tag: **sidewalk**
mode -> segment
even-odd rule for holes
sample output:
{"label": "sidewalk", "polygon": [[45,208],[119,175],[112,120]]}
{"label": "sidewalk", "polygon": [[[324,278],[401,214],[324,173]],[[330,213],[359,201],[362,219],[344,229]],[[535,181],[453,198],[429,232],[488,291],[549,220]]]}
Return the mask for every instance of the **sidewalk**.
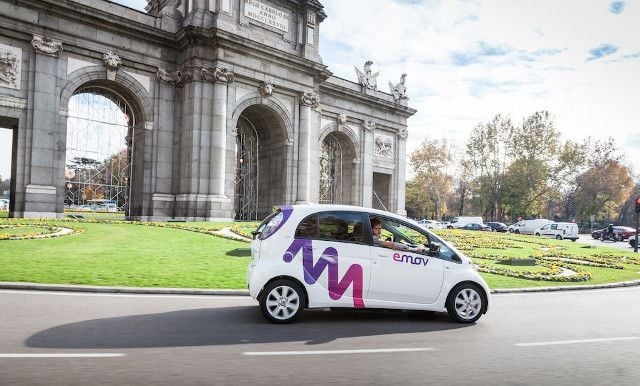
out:
{"label": "sidewalk", "polygon": [[[134,287],[113,287],[97,286],[75,285],[45,284],[13,282],[0,282],[0,289],[21,290],[50,291],[82,292],[91,293],[141,294],[160,294],[183,295],[205,295],[228,296],[249,296],[249,291],[241,289],[206,289],[184,288],[164,288],[146,287],[142,288]],[[508,289],[492,289],[491,294],[544,292],[585,290],[615,288],[640,286],[640,279],[631,281],[598,285],[561,286],[551,287],[535,287]]]}

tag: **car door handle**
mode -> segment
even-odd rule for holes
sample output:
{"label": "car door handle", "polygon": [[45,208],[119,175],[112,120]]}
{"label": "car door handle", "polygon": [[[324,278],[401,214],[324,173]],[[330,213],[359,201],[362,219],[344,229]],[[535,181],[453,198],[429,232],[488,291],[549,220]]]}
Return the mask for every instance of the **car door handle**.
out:
{"label": "car door handle", "polygon": [[377,253],[377,256],[380,257],[387,257],[387,254],[385,253]]}

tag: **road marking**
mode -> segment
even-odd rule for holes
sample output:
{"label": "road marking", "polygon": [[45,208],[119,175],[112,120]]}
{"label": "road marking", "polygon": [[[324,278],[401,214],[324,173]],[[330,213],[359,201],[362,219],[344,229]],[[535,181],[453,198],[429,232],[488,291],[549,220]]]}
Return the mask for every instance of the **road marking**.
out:
{"label": "road marking", "polygon": [[586,339],[576,340],[554,341],[542,342],[520,343],[516,343],[515,346],[523,347],[540,346],[561,345],[574,344],[591,343],[604,342],[621,341],[636,340],[640,339],[640,337],[615,337],[613,338],[604,338]]}
{"label": "road marking", "polygon": [[243,355],[250,356],[273,356],[296,355],[323,355],[346,354],[358,354],[381,353],[415,352],[421,352],[436,351],[432,348],[397,348],[393,349],[371,349],[349,350],[325,350],[303,351],[283,351],[261,352],[243,352]]}
{"label": "road marking", "polygon": [[6,353],[4,354],[0,353],[0,358],[99,358],[120,357],[124,357],[126,354],[118,353],[68,353],[64,354],[58,353],[59,354],[53,353]]}

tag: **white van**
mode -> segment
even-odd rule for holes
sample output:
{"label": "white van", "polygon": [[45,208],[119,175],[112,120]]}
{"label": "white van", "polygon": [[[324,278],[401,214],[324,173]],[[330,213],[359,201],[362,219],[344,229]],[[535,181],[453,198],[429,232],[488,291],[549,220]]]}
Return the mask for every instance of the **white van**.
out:
{"label": "white van", "polygon": [[470,223],[475,223],[482,224],[484,223],[482,217],[464,216],[458,216],[460,217],[456,217],[449,222],[445,223],[445,228],[449,229],[460,228],[461,228]]}
{"label": "white van", "polygon": [[551,220],[545,219],[535,219],[531,220],[522,220],[512,225],[508,229],[508,231],[514,233],[519,234],[523,234],[534,235],[535,231],[540,228],[552,222]]}
{"label": "white van", "polygon": [[558,240],[569,239],[575,242],[579,237],[577,224],[573,223],[565,222],[554,222],[543,226],[535,231],[535,236],[547,237],[554,238]]}

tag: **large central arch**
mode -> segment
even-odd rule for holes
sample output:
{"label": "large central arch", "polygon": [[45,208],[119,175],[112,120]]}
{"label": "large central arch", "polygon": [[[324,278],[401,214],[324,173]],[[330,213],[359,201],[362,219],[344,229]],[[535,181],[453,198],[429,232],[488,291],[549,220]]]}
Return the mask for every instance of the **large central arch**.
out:
{"label": "large central arch", "polygon": [[272,212],[274,206],[287,203],[288,186],[287,181],[287,169],[290,150],[287,128],[283,119],[276,109],[264,104],[253,104],[242,109],[238,117],[236,125],[236,158],[234,188],[234,216],[236,220],[254,221],[265,217]]}

